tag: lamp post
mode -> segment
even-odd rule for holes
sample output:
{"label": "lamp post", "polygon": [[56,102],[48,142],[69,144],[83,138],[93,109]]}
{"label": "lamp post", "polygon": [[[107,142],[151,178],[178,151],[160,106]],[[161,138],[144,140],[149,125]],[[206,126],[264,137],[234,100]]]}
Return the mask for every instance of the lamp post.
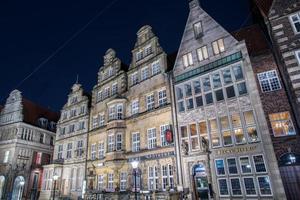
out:
{"label": "lamp post", "polygon": [[137,170],[139,163],[139,161],[134,161],[132,162],[131,163],[132,167],[134,170],[135,184],[134,182],[135,192],[135,200],[139,199],[137,197]]}
{"label": "lamp post", "polygon": [[56,181],[57,181],[59,177],[56,173],[53,177],[54,182],[53,193],[53,200],[55,200],[55,195],[56,185]]}

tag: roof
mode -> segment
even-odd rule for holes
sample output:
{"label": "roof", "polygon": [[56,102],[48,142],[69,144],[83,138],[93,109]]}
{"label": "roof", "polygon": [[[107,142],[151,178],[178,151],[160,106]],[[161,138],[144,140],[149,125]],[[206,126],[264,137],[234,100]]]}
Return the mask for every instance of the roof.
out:
{"label": "roof", "polygon": [[260,11],[263,16],[266,17],[268,16],[268,14],[273,2],[273,0],[253,0],[253,1],[256,5]]}
{"label": "roof", "polygon": [[267,39],[262,30],[258,24],[254,24],[254,25],[249,26],[241,29],[232,33],[233,36],[239,41],[245,40],[247,48],[248,48],[248,53],[253,56],[267,51],[270,49],[268,43]]}
{"label": "roof", "polygon": [[59,113],[55,112],[36,104],[31,101],[24,98],[22,98],[23,112],[24,117],[23,121],[30,124],[34,125],[38,125],[37,122],[39,118],[45,118],[49,120],[50,121],[57,122],[59,119]]}

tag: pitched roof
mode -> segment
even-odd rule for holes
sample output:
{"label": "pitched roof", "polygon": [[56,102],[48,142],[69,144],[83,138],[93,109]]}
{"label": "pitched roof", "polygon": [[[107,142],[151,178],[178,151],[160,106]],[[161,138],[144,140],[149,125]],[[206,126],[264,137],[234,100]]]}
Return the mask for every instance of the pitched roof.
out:
{"label": "pitched roof", "polygon": [[232,33],[232,34],[236,39],[240,41],[245,40],[249,54],[253,56],[269,50],[270,49],[268,43],[268,42],[262,30],[258,24],[254,24],[254,25],[249,26],[241,29]]}
{"label": "pitched roof", "polygon": [[55,112],[36,104],[29,100],[24,98],[22,98],[23,111],[23,115],[24,117],[23,121],[32,125],[38,125],[37,122],[39,118],[45,118],[49,120],[50,121],[57,122],[59,119],[59,113]]}

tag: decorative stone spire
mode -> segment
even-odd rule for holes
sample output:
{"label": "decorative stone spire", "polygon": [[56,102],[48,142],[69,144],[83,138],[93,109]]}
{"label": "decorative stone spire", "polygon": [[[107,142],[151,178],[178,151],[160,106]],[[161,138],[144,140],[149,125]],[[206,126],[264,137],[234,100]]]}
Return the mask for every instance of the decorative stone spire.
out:
{"label": "decorative stone spire", "polygon": [[196,7],[199,7],[200,5],[199,0],[188,0],[190,9],[192,9]]}

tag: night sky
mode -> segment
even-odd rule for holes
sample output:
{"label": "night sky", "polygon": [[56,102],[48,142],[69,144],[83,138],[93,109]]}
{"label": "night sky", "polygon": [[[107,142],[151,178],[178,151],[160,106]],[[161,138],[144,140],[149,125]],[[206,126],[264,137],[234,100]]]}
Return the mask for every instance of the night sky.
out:
{"label": "night sky", "polygon": [[[89,93],[97,81],[97,73],[103,62],[103,56],[108,47],[116,50],[118,56],[124,63],[129,64],[131,59],[131,54],[136,38],[136,32],[144,25],[148,24],[152,26],[155,33],[160,39],[160,44],[167,53],[173,53],[178,49],[189,10],[187,0],[107,0],[69,1],[65,0],[55,1],[30,1],[0,0],[0,67],[1,71],[0,82],[0,104],[4,104],[5,100],[11,91],[17,87],[21,82],[27,76],[79,30],[83,28],[96,14],[101,15],[56,54],[37,71],[17,88],[21,91],[26,98],[46,107],[59,111],[66,101],[70,88],[76,81],[77,73],[79,77],[79,81],[83,86]],[[214,18],[229,31],[237,30],[243,25],[251,24],[249,16],[250,11],[247,0],[201,0],[202,7]],[[247,18],[247,23],[244,23]]]}

